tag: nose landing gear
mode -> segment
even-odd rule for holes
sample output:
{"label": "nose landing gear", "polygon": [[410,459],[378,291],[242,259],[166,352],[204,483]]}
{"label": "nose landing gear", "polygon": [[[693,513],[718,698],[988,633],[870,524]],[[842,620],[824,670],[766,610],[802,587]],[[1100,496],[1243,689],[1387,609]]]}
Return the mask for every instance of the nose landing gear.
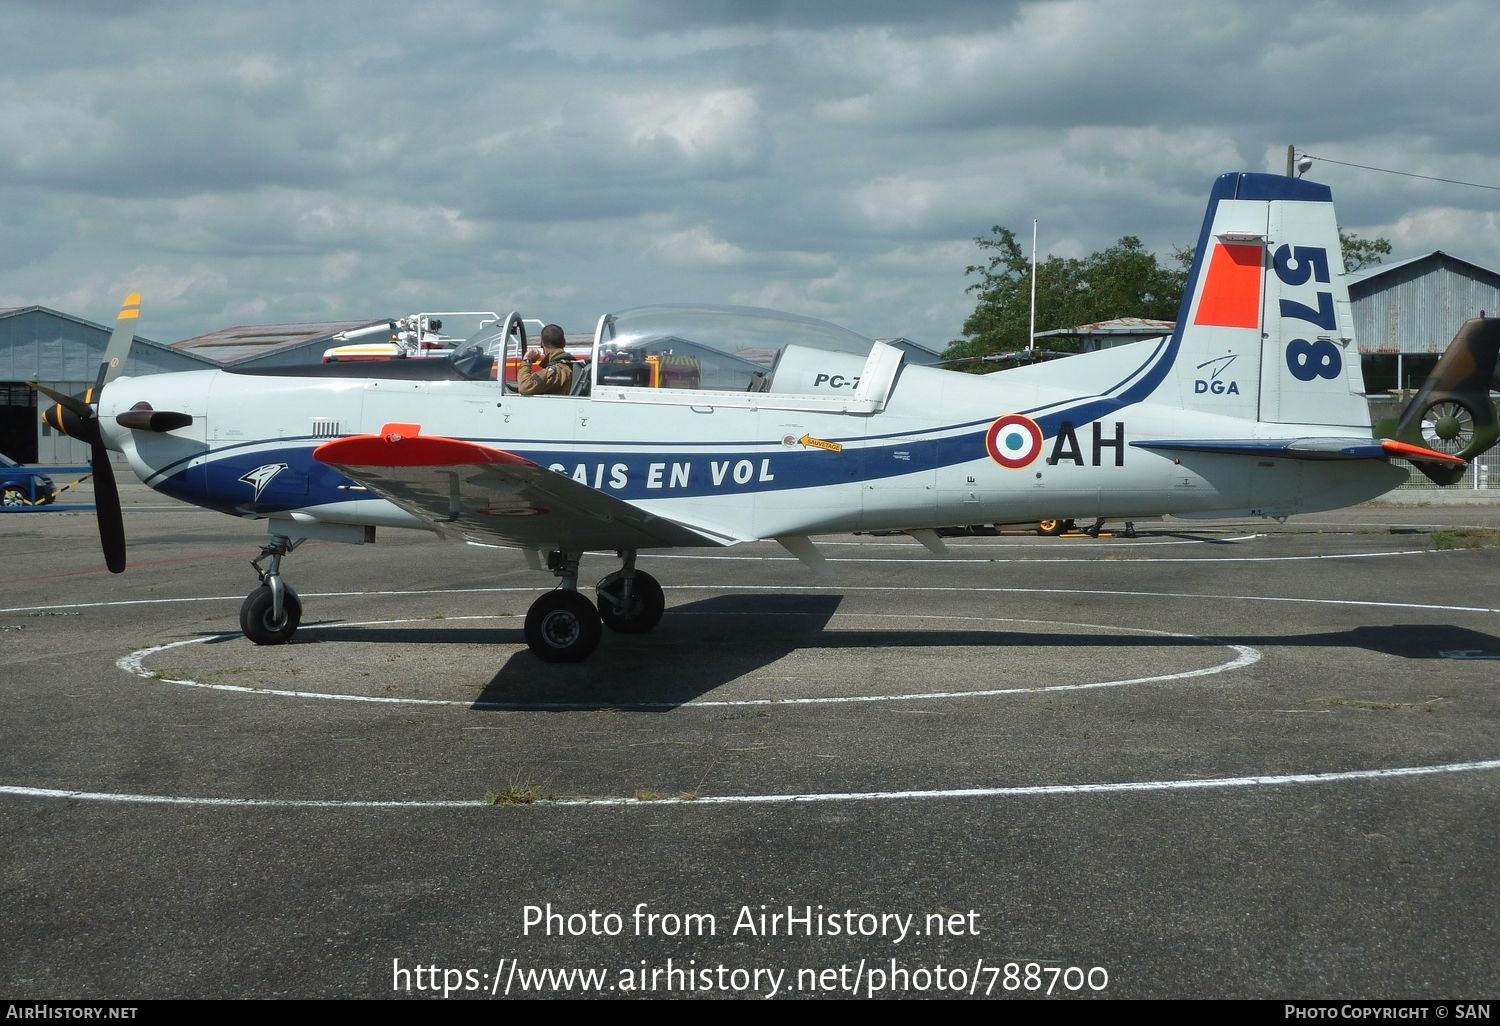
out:
{"label": "nose landing gear", "polygon": [[[240,612],[240,626],[245,637],[257,645],[277,645],[289,641],[299,627],[302,609],[298,594],[283,581],[280,571],[281,558],[301,544],[302,539],[294,540],[282,535],[273,535],[269,543],[261,548],[261,555],[251,563],[262,583],[244,599]],[[262,570],[261,563],[269,560],[268,569]]]}

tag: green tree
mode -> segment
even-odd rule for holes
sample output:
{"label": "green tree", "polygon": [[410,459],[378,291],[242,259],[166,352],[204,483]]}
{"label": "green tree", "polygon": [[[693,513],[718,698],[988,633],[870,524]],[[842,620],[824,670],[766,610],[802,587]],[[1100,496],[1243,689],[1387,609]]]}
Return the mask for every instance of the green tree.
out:
{"label": "green tree", "polygon": [[1384,256],[1390,256],[1392,249],[1390,242],[1386,238],[1362,239],[1354,233],[1339,228],[1339,237],[1346,271],[1357,271],[1367,266],[1379,264]]}
{"label": "green tree", "polygon": [[[1116,244],[1082,259],[1049,257],[1038,266],[1036,295],[1037,325],[1039,331],[1126,316],[1160,319],[1175,318],[1186,280],[1186,268],[1165,266],[1133,236],[1124,236]],[[1030,319],[1031,265],[1012,231],[997,224],[988,236],[977,237],[974,242],[989,255],[984,263],[967,266],[965,276],[978,276],[965,290],[977,294],[976,308],[963,324],[964,339],[953,341],[945,352],[945,362],[957,369],[985,370],[981,357],[1026,348]],[[1077,348],[1067,343],[1049,343],[1048,348]]]}
{"label": "green tree", "polygon": [[[1175,320],[1195,255],[1193,247],[1174,248],[1166,264],[1144,250],[1138,237],[1124,236],[1116,244],[1080,260],[1050,257],[1038,265],[1036,304],[1038,331],[1124,317]],[[976,237],[975,242],[988,256],[984,263],[967,266],[965,276],[979,276],[965,291],[977,294],[976,308],[963,325],[964,339],[952,341],[943,355],[947,366],[979,372],[990,369],[982,357],[1026,348],[1029,333],[1031,266],[1012,230],[996,225],[988,236]],[[1364,239],[1340,228],[1340,240],[1346,270],[1353,271],[1376,263],[1393,251],[1386,238]],[[1076,343],[1050,340],[1047,349],[1075,350]]]}

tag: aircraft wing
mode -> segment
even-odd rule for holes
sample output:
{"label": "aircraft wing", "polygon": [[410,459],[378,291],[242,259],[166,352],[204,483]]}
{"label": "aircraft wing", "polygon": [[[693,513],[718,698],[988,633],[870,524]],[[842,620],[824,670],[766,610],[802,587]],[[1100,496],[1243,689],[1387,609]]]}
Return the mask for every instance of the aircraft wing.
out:
{"label": "aircraft wing", "polygon": [[523,548],[580,550],[727,545],[744,540],[728,533],[656,515],[511,453],[476,443],[438,436],[422,436],[419,425],[387,424],[378,435],[351,436],[323,444],[313,452],[316,460],[332,467],[445,534]]}
{"label": "aircraft wing", "polygon": [[1295,439],[1227,439],[1139,441],[1130,443],[1136,447],[1157,451],[1202,452],[1272,458],[1276,457],[1306,460],[1349,460],[1402,458],[1413,461],[1465,466],[1468,462],[1460,457],[1396,440],[1323,437],[1310,437]]}

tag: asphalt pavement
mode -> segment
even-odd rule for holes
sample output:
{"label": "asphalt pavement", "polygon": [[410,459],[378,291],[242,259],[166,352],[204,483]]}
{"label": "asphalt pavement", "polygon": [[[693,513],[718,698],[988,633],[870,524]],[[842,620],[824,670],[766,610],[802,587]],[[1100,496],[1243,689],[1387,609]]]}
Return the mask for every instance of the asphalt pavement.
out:
{"label": "asphalt pavement", "polygon": [[[581,666],[544,665],[525,649],[520,618],[551,581],[508,552],[392,532],[361,548],[310,541],[283,564],[305,610],[292,644],[257,648],[238,634],[237,615],[265,529],[124,486],[130,570],[105,573],[89,512],[4,514],[0,594],[0,836],[0,988],[19,998],[650,996],[825,996],[1483,998],[1500,991],[1500,912],[1495,821],[1500,804],[1500,507],[1368,507],[1277,523],[1145,521],[1136,538],[1039,538],[1024,531],[951,539],[946,559],[901,536],[823,538],[837,575],[816,579],[775,544],[641,556],[666,589],[668,613],[650,635],[607,635]],[[615,569],[613,559],[588,557],[586,581]]]}

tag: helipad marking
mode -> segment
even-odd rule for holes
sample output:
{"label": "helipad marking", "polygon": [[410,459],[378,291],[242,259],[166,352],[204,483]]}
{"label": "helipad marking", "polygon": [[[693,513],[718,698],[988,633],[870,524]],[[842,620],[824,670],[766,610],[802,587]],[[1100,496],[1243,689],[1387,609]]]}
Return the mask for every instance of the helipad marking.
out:
{"label": "helipad marking", "polygon": [[[1167,598],[1194,600],[1288,603],[1385,608],[1437,612],[1500,613],[1500,608],[1440,604],[1329,598],[1314,598],[1229,594],[1163,592],[1098,589],[1060,589],[905,585],[892,586],[834,585],[663,585],[665,591],[701,592],[736,591],[775,594],[795,592],[839,592],[847,594],[867,592],[961,592],[967,594],[1068,595]],[[302,598],[358,598],[517,593],[537,594],[537,586],[499,587],[329,592],[300,592]],[[0,608],[0,613],[8,613],[218,601],[243,602],[244,595],[225,595],[67,603]],[[666,558],[653,553],[652,559]]]}
{"label": "helipad marking", "polygon": [[[1041,785],[935,790],[700,796],[692,799],[582,798],[541,799],[529,805],[570,807],[655,807],[665,805],[783,804],[931,799],[1037,797],[1187,791],[1325,784],[1500,770],[1500,759],[1436,765],[1333,772],[1215,778]],[[482,799],[448,800],[365,800],[218,798],[102,792],[0,785],[0,795],[114,803],[202,806],[343,809],[386,808],[487,808],[492,804]]]}
{"label": "helipad marking", "polygon": [[[988,539],[1006,537],[1002,535],[956,535],[945,537],[945,541],[958,544],[964,549],[1029,549],[1035,551],[1047,544],[1034,538],[1028,540],[1006,541]],[[1241,543],[1269,536],[1263,534],[1252,533],[1219,538],[1136,539],[1131,541],[1130,549],[1170,546],[1205,545]],[[887,545],[904,547],[915,543],[913,538],[895,535],[872,535],[863,540],[848,541],[821,539],[817,543],[820,548],[837,547],[855,548]]]}
{"label": "helipad marking", "polygon": [[[1290,556],[1240,556],[1166,557],[1150,556],[1135,558],[1117,556],[1118,549],[1111,551],[1110,563],[1181,563],[1196,564],[1219,563],[1270,563],[1333,560],[1366,559],[1431,554],[1430,550],[1413,549],[1390,552],[1371,552]],[[938,557],[929,555],[925,557],[827,557],[828,563],[868,563],[879,564],[902,563],[924,564],[939,560],[945,564],[1015,564],[1098,563],[1104,561],[1098,557],[1045,557],[1027,558],[965,557],[953,555]],[[674,560],[711,560],[765,562],[798,562],[797,558],[790,556],[674,553],[653,553],[651,559]]]}
{"label": "helipad marking", "polygon": [[[1369,607],[1439,612],[1500,613],[1500,608],[1370,600],[1309,598],[1234,594],[1158,592],[1111,589],[1057,589],[902,585],[898,586],[857,586],[836,588],[842,592],[961,592],[967,594],[1037,594],[1117,597],[1169,598],[1190,600],[1235,601]],[[800,586],[774,587],[720,584],[712,586],[701,586],[690,590],[725,591],[763,591],[771,593],[802,591],[827,592],[830,587]]]}
{"label": "helipad marking", "polygon": [[[821,705],[996,697],[1006,695],[1077,691],[1184,680],[1232,671],[1259,662],[1263,655],[1253,647],[1229,643],[1213,638],[1150,629],[1017,618],[994,618],[919,614],[921,619],[985,623],[1007,623],[1097,630],[1198,641],[1235,651],[1234,658],[1213,666],[1171,673],[1107,681],[1008,688],[904,694],[761,699],[603,703],[614,709],[653,709]],[[181,647],[238,637],[238,633],[221,633],[197,637],[136,650],[116,661],[117,668],[143,679],[201,689],[237,693],[336,701],[461,707],[470,709],[531,710],[572,710],[597,709],[602,703],[483,702],[315,692],[199,682],[191,679],[164,677],[146,668],[143,661],[153,655]],[[426,622],[422,617],[304,626],[299,631],[313,631]],[[445,616],[441,622],[519,618],[517,614],[509,616],[493,615]],[[850,613],[834,615],[852,618],[889,619],[885,614]],[[724,615],[686,611],[677,615],[694,616]],[[803,616],[808,614],[775,612],[766,616]]]}

